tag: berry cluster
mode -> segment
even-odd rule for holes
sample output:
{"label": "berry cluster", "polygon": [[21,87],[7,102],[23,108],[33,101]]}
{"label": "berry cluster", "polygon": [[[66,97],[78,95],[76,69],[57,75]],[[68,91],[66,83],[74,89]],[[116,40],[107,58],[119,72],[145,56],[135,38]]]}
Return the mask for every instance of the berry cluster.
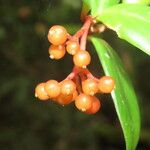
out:
{"label": "berry cluster", "polygon": [[[52,44],[49,48],[49,54],[51,59],[56,59],[56,60],[60,59],[65,55],[66,51],[71,55],[73,55],[73,61],[76,66],[81,67],[85,67],[89,64],[90,64],[91,59],[90,55],[87,51],[83,50],[80,49],[79,41],[77,37],[71,38],[64,27],[62,26],[56,25],[52,27],[51,27],[48,34],[48,39],[51,44]],[[67,40],[68,38],[68,42]]]}
{"label": "berry cluster", "polygon": [[111,93],[114,88],[115,84],[114,80],[112,77],[108,76],[104,76],[99,79],[93,76],[87,68],[87,64],[89,66],[91,59],[90,53],[85,50],[86,48],[86,42],[89,29],[92,24],[92,19],[91,17],[87,17],[85,23],[81,29],[74,35],[72,36],[68,34],[66,29],[64,27],[57,25],[51,27],[48,33],[48,39],[51,44],[50,48],[49,49],[49,54],[51,59],[55,59],[57,60],[61,58],[65,55],[66,51],[73,56],[74,67],[72,72],[62,81],[60,82],[55,81],[57,80],[50,80],[44,83],[41,83],[36,86],[35,92],[35,96],[39,98],[41,100],[46,100],[50,99],[62,105],[66,105],[74,101],[75,101],[75,106],[80,110],[88,114],[94,114],[100,109],[101,105],[100,100],[94,95],[97,93]]}

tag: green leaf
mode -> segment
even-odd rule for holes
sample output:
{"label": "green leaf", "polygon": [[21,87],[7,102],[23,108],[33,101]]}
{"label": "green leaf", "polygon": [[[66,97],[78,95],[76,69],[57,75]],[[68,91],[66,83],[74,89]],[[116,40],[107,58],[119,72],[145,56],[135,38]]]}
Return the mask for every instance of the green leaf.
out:
{"label": "green leaf", "polygon": [[97,17],[98,20],[103,22],[106,25],[113,30],[117,32],[118,36],[123,39],[124,39],[133,45],[144,51],[146,53],[150,55],[150,7],[148,6],[141,5],[127,4],[119,4],[117,5],[107,9],[101,14]]}
{"label": "green leaf", "polygon": [[105,9],[114,5],[118,4],[120,0],[82,0],[83,2],[83,10],[82,8],[83,11],[88,10],[88,11],[91,10],[91,14],[94,18],[95,17],[99,14]]}
{"label": "green leaf", "polygon": [[136,95],[130,80],[126,72],[120,59],[116,53],[104,40],[93,37],[92,36],[91,40],[93,43],[103,67],[105,74],[114,78],[116,83],[114,91],[111,93],[117,114],[121,124],[123,131],[126,143],[126,149],[129,150],[133,150],[135,149],[138,142],[140,130],[140,118],[138,104]]}
{"label": "green leaf", "polygon": [[123,3],[132,4],[141,4],[144,5],[142,4],[146,5],[150,4],[150,0],[123,0]]}

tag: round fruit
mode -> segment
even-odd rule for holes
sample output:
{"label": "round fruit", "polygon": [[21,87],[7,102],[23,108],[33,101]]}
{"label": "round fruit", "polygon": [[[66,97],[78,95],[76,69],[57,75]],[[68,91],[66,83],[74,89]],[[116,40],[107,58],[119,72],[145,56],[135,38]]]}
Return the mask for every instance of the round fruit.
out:
{"label": "round fruit", "polygon": [[66,49],[69,54],[74,55],[80,50],[80,44],[79,46],[78,42],[74,41],[71,41],[67,42],[67,44]]}
{"label": "round fruit", "polygon": [[44,88],[45,84],[46,83],[41,83],[37,85],[35,89],[35,97],[37,97],[41,100],[48,100],[49,98],[49,97],[46,92]]}
{"label": "round fruit", "polygon": [[45,83],[45,87],[44,87],[46,92],[50,98],[54,98],[59,96],[60,92],[60,88],[59,83],[55,80],[50,80]]}
{"label": "round fruit", "polygon": [[71,80],[65,80],[61,82],[61,93],[65,95],[69,95],[74,93],[76,89],[76,87],[75,83]]}
{"label": "round fruit", "polygon": [[87,109],[91,108],[92,104],[92,100],[91,96],[84,94],[80,94],[80,95],[76,97],[75,101],[75,105],[79,110],[84,111],[89,110]]}
{"label": "round fruit", "polygon": [[82,84],[82,89],[85,94],[92,95],[96,94],[98,91],[98,86],[97,82],[93,79],[87,79],[83,81]]}
{"label": "round fruit", "polygon": [[85,50],[81,50],[79,51],[74,55],[73,59],[74,63],[76,66],[85,68],[89,63],[90,65],[91,58],[90,54],[86,51]]}
{"label": "round fruit", "polygon": [[62,105],[66,105],[72,102],[73,100],[73,94],[68,95],[60,94],[55,100],[56,102]]}
{"label": "round fruit", "polygon": [[85,113],[90,114],[94,114],[98,112],[101,106],[101,104],[98,98],[94,96],[92,96],[92,105],[90,109],[89,107],[88,111],[87,109]]}
{"label": "round fruit", "polygon": [[53,45],[57,45],[64,44],[67,39],[67,33],[66,29],[62,26],[58,25],[54,25],[54,26],[50,28],[48,34],[48,38],[49,42],[53,44]]}
{"label": "round fruit", "polygon": [[49,52],[51,60],[52,59],[56,59],[57,60],[62,58],[62,56],[63,58],[66,52],[65,47],[66,46],[61,45],[55,46],[56,45],[51,45],[49,48]]}
{"label": "round fruit", "polygon": [[115,82],[113,78],[109,76],[102,76],[104,77],[100,78],[98,85],[98,89],[99,87],[100,92],[105,93],[111,93],[114,88],[115,84]]}

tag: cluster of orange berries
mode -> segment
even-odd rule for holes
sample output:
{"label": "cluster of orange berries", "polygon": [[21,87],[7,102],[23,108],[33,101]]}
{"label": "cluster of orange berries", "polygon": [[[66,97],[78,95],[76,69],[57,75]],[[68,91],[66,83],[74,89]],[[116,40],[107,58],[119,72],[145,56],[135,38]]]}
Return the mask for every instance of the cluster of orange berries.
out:
{"label": "cluster of orange berries", "polygon": [[80,50],[80,47],[78,39],[74,38],[75,39],[66,40],[70,37],[66,29],[62,26],[56,25],[52,27],[51,27],[48,33],[48,39],[51,44],[52,44],[49,48],[49,54],[51,59],[56,59],[56,60],[60,59],[65,55],[66,51],[71,55],[73,55],[73,61],[76,66],[81,67],[85,67],[89,64],[90,64],[91,59],[90,55],[87,51],[83,50]]}
{"label": "cluster of orange berries", "polygon": [[101,105],[100,100],[95,96],[93,96],[97,93],[111,93],[114,88],[115,84],[114,80],[113,78],[108,76],[104,76],[99,79],[98,79],[91,74],[86,67],[86,66],[90,64],[91,58],[90,54],[85,50],[82,50],[80,45],[79,42],[79,38],[70,38],[70,35],[69,35],[64,27],[58,25],[54,25],[56,26],[51,27],[48,33],[48,39],[51,44],[52,44],[49,49],[50,58],[55,59],[59,59],[63,57],[65,55],[66,51],[70,54],[73,55],[73,61],[75,66],[73,70],[68,76],[67,78],[60,82],[58,82],[55,80],[50,80],[44,83],[41,83],[36,86],[35,92],[35,96],[39,98],[41,100],[47,100],[49,99],[62,105],[66,105],[69,104],[74,101],[75,102],[75,106],[80,110],[88,114],[94,114],[100,109]]}
{"label": "cluster of orange berries", "polygon": [[114,86],[114,81],[111,77],[107,76],[103,76],[99,81],[97,81],[93,79],[86,79],[83,81],[82,82],[82,91],[79,95],[75,82],[69,79],[66,79],[59,83],[55,80],[50,80],[45,83],[42,83],[38,84],[35,90],[35,96],[37,97],[41,100],[46,100],[50,99],[62,105],[66,105],[74,101],[75,101],[75,106],[80,110],[84,112],[89,114],[93,114],[97,112],[100,108],[101,105],[99,99],[94,96],[95,94],[99,92],[102,93],[109,93],[113,90]]}

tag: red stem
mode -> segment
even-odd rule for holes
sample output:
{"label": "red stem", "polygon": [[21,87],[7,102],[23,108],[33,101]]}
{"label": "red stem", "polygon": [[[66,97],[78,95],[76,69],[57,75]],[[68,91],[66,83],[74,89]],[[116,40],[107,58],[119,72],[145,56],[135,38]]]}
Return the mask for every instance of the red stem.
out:
{"label": "red stem", "polygon": [[91,16],[88,16],[87,15],[86,20],[84,24],[81,28],[76,34],[71,37],[72,36],[69,36],[69,40],[77,40],[84,35],[85,37],[85,41],[86,39],[86,37],[88,33],[89,28],[92,22],[92,20]]}
{"label": "red stem", "polygon": [[81,38],[80,44],[80,48],[81,50],[85,50],[86,48],[87,34],[88,36],[89,29],[92,22],[92,18],[89,16],[88,16],[85,23],[83,27],[84,28],[84,32]]}
{"label": "red stem", "polygon": [[79,72],[79,68],[75,66],[70,74],[67,76],[65,80],[68,79],[68,80],[72,80],[74,77],[75,79],[75,77]]}
{"label": "red stem", "polygon": [[92,74],[88,69],[77,67],[75,66],[72,71],[66,78],[65,81],[66,79],[71,80],[75,78],[76,78],[77,75],[79,75],[81,79],[81,80],[85,80],[87,78],[85,77],[92,79],[93,79],[98,82],[99,80],[99,79],[92,75]]}
{"label": "red stem", "polygon": [[[70,41],[71,40],[75,40],[79,41],[80,36],[81,37],[80,44],[80,49],[82,50],[86,50],[86,43],[89,30],[90,27],[92,22],[92,18],[91,16],[87,16],[85,20],[86,20],[84,24],[80,30],[73,36],[68,35]],[[68,79],[72,80],[73,79],[78,80],[79,76],[80,76],[81,80],[83,80],[87,78],[85,77],[93,79],[97,81],[99,80],[91,74],[88,69],[86,69],[78,67],[75,66],[73,69],[73,71],[65,78]]]}
{"label": "red stem", "polygon": [[80,95],[82,93],[82,89],[80,81],[78,74],[74,79],[76,84],[76,88]]}

